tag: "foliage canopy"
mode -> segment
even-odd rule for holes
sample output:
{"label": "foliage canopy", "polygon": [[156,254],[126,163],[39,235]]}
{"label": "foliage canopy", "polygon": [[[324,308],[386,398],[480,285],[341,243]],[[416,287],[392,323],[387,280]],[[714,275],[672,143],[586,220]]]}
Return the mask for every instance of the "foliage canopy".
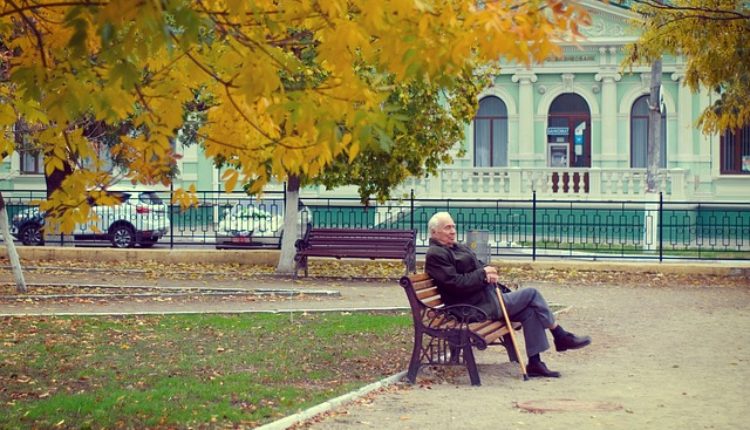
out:
{"label": "foliage canopy", "polygon": [[[34,125],[36,145],[44,154],[45,174],[67,171],[64,181],[43,205],[42,209],[63,208],[59,213],[65,231],[89,215],[85,196],[118,178],[105,164],[85,132],[86,124],[97,121],[112,126],[129,123],[127,130],[118,135],[111,151],[124,168],[121,176],[136,183],[168,183],[174,171],[174,137],[185,121],[184,104],[195,102],[197,94],[206,96],[198,102],[203,120],[190,133],[203,142],[205,153],[227,166],[223,177],[229,190],[240,181],[251,184],[250,191],[259,192],[271,179],[284,180],[290,175],[315,179],[334,161],[353,162],[364,149],[389,143],[385,136],[397,136],[392,130],[409,130],[405,109],[399,94],[433,98],[439,88],[457,89],[475,71],[497,63],[501,56],[523,64],[541,60],[558,51],[552,38],[577,33],[577,25],[586,21],[585,13],[576,5],[558,0],[503,1],[445,0],[115,0],[54,2],[42,0],[5,0],[0,11],[0,39],[6,75],[0,87],[0,152],[6,157],[18,148],[12,127],[20,119]],[[177,193],[183,204],[190,201],[187,193]],[[415,107],[407,112],[427,115]]]}
{"label": "foliage canopy", "polygon": [[647,0],[635,2],[634,9],[643,16],[641,37],[630,49],[626,64],[652,61],[665,53],[682,56],[686,59],[685,72],[685,82],[694,92],[704,87],[720,93],[719,98],[703,112],[698,121],[704,132],[713,133],[741,127],[750,123],[750,5],[747,1],[735,0],[682,0],[663,2]]}

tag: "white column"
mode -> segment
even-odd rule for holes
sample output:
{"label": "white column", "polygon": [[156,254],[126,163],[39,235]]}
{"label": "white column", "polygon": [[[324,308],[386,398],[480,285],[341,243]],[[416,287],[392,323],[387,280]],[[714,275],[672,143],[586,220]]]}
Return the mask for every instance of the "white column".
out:
{"label": "white column", "polygon": [[[715,134],[707,135],[703,133],[700,133],[701,137],[697,150],[697,154],[700,160],[707,160],[711,159],[711,147],[712,141],[717,149],[721,141],[720,140],[719,134]],[[714,102],[712,95],[712,90],[707,88],[702,87],[699,92],[700,108],[701,110],[706,108]],[[715,153],[714,163],[711,163],[716,167],[715,171],[718,173],[718,168],[720,165],[718,149]]]}
{"label": "white column", "polygon": [[[599,72],[595,76],[595,80],[601,83],[601,131],[600,136],[601,150],[599,166],[603,168],[613,167],[617,167],[617,158],[618,150],[617,146],[618,136],[617,107],[617,83],[621,78],[621,74],[617,72],[616,65],[609,64],[601,67]],[[601,58],[607,57],[607,49],[603,47],[599,49]],[[614,58],[615,50],[611,49],[609,51],[610,56]]]}
{"label": "white column", "polygon": [[673,151],[667,150],[670,153],[675,154],[677,162],[692,162],[696,154],[693,147],[692,105],[692,94],[690,90],[684,83],[684,72],[679,71],[671,74],[671,79],[678,82],[677,129],[677,135],[675,141],[676,147]]}
{"label": "white column", "polygon": [[519,87],[519,104],[518,127],[518,158],[520,167],[529,167],[533,165],[534,149],[535,145],[534,126],[534,106],[533,83],[537,82],[537,77],[533,72],[526,70],[519,70],[516,74],[512,76],[512,81],[518,83]]}

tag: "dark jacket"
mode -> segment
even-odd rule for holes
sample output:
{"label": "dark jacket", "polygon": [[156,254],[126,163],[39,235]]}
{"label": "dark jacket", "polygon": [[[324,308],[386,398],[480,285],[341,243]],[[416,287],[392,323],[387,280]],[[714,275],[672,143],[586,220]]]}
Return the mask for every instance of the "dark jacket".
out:
{"label": "dark jacket", "polygon": [[426,256],[425,271],[435,280],[444,302],[446,305],[461,304],[468,304],[478,307],[486,312],[490,318],[498,318],[500,314],[499,305],[494,288],[485,282],[486,275],[483,264],[468,246],[461,244],[455,244],[451,246],[445,246],[430,238],[430,244]]}

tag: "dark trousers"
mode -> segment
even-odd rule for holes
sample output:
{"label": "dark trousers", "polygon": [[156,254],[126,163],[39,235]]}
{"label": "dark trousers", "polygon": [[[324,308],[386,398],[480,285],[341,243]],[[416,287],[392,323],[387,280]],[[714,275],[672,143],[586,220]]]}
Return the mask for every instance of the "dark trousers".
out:
{"label": "dark trousers", "polygon": [[546,351],[550,346],[547,337],[546,330],[555,323],[555,319],[547,303],[541,294],[535,288],[524,288],[511,292],[502,294],[506,309],[511,320],[522,323],[525,341],[525,345],[528,357]]}

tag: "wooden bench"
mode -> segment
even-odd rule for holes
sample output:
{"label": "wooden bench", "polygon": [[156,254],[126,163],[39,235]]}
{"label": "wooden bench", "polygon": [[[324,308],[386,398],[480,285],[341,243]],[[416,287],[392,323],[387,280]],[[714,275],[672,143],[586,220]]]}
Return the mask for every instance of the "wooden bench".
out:
{"label": "wooden bench", "polygon": [[[402,277],[400,283],[407,295],[412,312],[415,334],[414,345],[408,370],[407,378],[411,383],[415,382],[418,371],[422,365],[466,365],[472,385],[481,385],[472,347],[483,350],[492,345],[505,346],[510,362],[519,362],[505,321],[488,319],[486,314],[479,308],[468,305],[458,305],[446,306],[443,302],[434,280],[425,273]],[[519,331],[521,324],[517,322],[512,322],[513,328]]]}
{"label": "wooden bench", "polygon": [[416,272],[416,230],[378,229],[332,228],[314,228],[309,226],[304,238],[297,240],[296,244],[295,267],[295,278],[300,269],[304,269],[305,276],[308,276],[308,257],[355,258],[380,259],[397,259],[404,262],[406,269],[405,274]]}

